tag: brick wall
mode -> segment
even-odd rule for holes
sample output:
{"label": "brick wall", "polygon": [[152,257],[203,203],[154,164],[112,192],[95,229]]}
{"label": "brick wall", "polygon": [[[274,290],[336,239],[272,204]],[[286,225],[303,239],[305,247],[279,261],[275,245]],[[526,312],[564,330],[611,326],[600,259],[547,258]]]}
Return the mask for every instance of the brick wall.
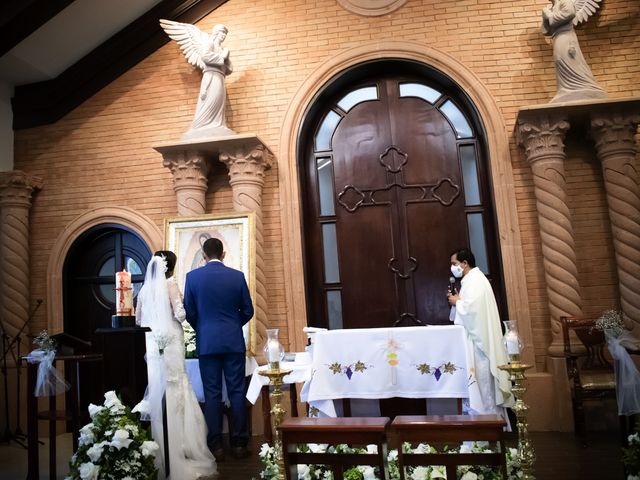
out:
{"label": "brick wall", "polygon": [[[234,71],[227,79],[228,99],[227,122],[237,132],[256,132],[278,157],[280,130],[285,112],[295,92],[313,70],[339,52],[370,41],[401,40],[419,42],[452,55],[471,69],[490,90],[504,115],[507,131],[511,134],[519,107],[547,102],[556,93],[551,44],[539,33],[540,13],[545,1],[430,1],[410,0],[399,10],[383,17],[369,18],[350,14],[332,0],[230,0],[197,25],[207,31],[216,23],[225,23],[230,31],[224,45],[230,48]],[[68,223],[91,207],[124,206],[136,209],[162,227],[164,218],[176,215],[176,204],[169,171],[161,166],[161,156],[150,147],[154,144],[177,139],[190,123],[202,74],[187,65],[175,43],[169,43],[53,125],[16,132],[15,167],[44,177],[44,189],[36,196],[32,210],[31,263],[32,298],[46,298],[46,269],[51,247]],[[598,162],[575,153],[567,160],[569,203],[574,217],[578,254],[580,259],[579,272],[587,308],[606,309],[617,297],[611,238]],[[583,51],[597,79],[612,97],[640,96],[640,29],[636,16],[637,4],[627,1],[606,0],[598,16],[578,32]],[[537,362],[541,368],[550,338],[549,318],[531,172],[512,138],[511,147]],[[263,199],[265,248],[269,319],[286,336],[287,308],[285,304],[279,207],[278,165],[267,174]],[[225,168],[215,169],[207,196],[209,214],[233,209]],[[32,331],[47,326],[43,308],[33,320]]]}

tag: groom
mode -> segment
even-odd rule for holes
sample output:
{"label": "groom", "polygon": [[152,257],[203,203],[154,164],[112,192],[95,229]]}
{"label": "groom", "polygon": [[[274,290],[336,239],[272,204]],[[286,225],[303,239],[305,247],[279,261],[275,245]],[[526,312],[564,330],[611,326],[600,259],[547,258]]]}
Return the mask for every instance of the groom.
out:
{"label": "groom", "polygon": [[222,386],[223,372],[231,407],[230,443],[233,455],[237,458],[243,458],[249,455],[247,445],[249,437],[247,413],[244,390],[245,374],[245,344],[242,328],[253,316],[254,311],[246,281],[242,272],[225,266],[222,262],[225,254],[222,243],[218,238],[210,238],[203,243],[202,250],[206,265],[187,273],[186,280],[184,302],[187,320],[196,331],[196,343],[205,399],[205,418],[208,429],[207,443],[218,461],[224,460],[222,433]]}

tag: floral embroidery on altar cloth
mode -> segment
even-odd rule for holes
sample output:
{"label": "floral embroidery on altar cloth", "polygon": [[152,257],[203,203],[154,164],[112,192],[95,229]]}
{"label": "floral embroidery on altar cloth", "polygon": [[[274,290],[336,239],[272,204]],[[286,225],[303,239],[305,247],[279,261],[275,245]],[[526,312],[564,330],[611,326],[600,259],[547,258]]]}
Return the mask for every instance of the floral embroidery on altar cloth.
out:
{"label": "floral embroidery on altar cloth", "polygon": [[438,366],[433,366],[427,363],[423,363],[415,365],[417,371],[418,371],[423,375],[433,375],[437,382],[439,381],[443,374],[449,374],[453,375],[456,371],[460,370],[464,370],[464,368],[456,366],[453,362],[446,362]]}
{"label": "floral embroidery on altar cloth", "polygon": [[345,374],[350,381],[355,372],[362,373],[367,369],[372,367],[372,365],[366,365],[363,361],[358,360],[357,362],[346,365],[343,365],[339,362],[334,362],[328,365],[329,370],[335,375],[340,374]]}

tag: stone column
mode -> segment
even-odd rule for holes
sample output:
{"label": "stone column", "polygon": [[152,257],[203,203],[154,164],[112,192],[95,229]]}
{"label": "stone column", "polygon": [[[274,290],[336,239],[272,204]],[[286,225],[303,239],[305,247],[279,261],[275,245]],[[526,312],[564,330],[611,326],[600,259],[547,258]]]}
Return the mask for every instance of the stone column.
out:
{"label": "stone column", "polygon": [[540,114],[519,120],[517,125],[518,141],[525,149],[526,157],[532,169],[542,248],[543,260],[551,320],[552,340],[549,350],[550,355],[562,356],[563,346],[560,317],[581,315],[581,298],[578,280],[573,232],[569,209],[566,202],[564,163],[565,156],[563,139],[570,125],[564,116]]}
{"label": "stone column", "polygon": [[268,324],[264,264],[262,206],[262,192],[264,184],[264,172],[271,167],[273,160],[273,155],[264,144],[247,143],[220,150],[219,160],[225,164],[229,170],[230,184],[232,188],[234,210],[241,212],[253,212],[255,216],[256,248],[255,277],[256,284],[255,315],[257,337],[254,342],[260,353],[259,347],[266,341],[266,331]]}
{"label": "stone column", "polygon": [[173,177],[173,183],[177,198],[177,210],[179,216],[194,216],[206,214],[206,202],[205,198],[208,186],[209,163],[207,160],[207,155],[195,150],[183,149],[185,150],[176,150],[167,152],[163,152],[163,165],[171,170]]}
{"label": "stone column", "polygon": [[[7,334],[11,337],[15,337],[29,317],[30,312],[29,305],[29,212],[31,205],[32,193],[42,187],[42,182],[41,178],[27,174],[21,171],[0,172],[0,317]],[[29,331],[28,327],[24,331],[25,335]]]}
{"label": "stone column", "polygon": [[640,120],[640,115],[636,113],[622,114],[618,112],[593,114],[591,121],[591,132],[595,142],[598,158],[601,162],[610,218],[617,268],[622,310],[627,318],[633,322],[632,326],[637,327],[640,322],[640,183],[635,161],[637,150],[634,137]]}

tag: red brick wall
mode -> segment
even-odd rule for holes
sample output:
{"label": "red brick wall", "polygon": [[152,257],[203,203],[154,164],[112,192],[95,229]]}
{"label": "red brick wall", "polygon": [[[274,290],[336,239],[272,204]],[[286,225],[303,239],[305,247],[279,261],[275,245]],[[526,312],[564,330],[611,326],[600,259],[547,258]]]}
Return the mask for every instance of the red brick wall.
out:
{"label": "red brick wall", "polygon": [[[396,40],[419,42],[452,55],[473,71],[492,93],[502,112],[510,134],[519,107],[547,102],[556,93],[551,44],[539,33],[540,13],[545,1],[502,1],[464,0],[456,2],[410,0],[399,10],[383,17],[361,17],[345,11],[334,1],[275,0],[263,1],[230,0],[197,25],[207,31],[216,23],[225,23],[230,30],[226,41],[235,70],[228,78],[228,125],[236,131],[257,133],[278,157],[280,130],[285,112],[295,92],[313,70],[339,52],[366,42]],[[68,223],[88,209],[105,206],[128,206],[148,216],[162,228],[164,217],[176,216],[176,203],[169,171],[161,165],[161,156],[150,147],[154,144],[177,139],[189,126],[202,75],[186,63],[174,42],[160,49],[54,125],[16,132],[15,167],[44,177],[45,187],[35,198],[32,213],[32,298],[46,298],[45,277],[50,248]],[[608,219],[598,162],[571,152],[566,165],[569,201],[574,217],[581,282],[587,308],[603,309],[615,302],[617,292]],[[640,33],[634,1],[607,0],[596,19],[591,19],[578,34],[583,51],[597,79],[612,97],[640,96]],[[542,367],[550,336],[549,318],[531,173],[512,137],[512,158],[538,367]],[[267,174],[263,199],[269,319],[286,336],[287,308],[285,304],[279,207],[278,166]],[[207,200],[210,214],[233,209],[225,169],[219,167],[212,176]],[[33,321],[33,330],[47,326],[43,308]]]}

